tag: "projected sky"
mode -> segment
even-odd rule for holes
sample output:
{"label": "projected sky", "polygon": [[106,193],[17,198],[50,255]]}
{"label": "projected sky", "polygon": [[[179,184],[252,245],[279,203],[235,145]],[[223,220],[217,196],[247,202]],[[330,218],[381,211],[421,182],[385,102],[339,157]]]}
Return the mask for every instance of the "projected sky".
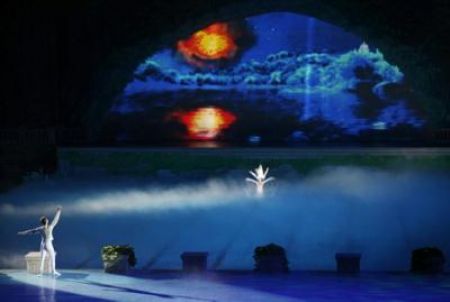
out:
{"label": "projected sky", "polygon": [[417,105],[411,89],[405,82],[405,76],[398,67],[387,62],[382,53],[355,36],[337,27],[303,15],[277,12],[224,22],[216,22],[195,31],[166,48],[152,54],[136,68],[131,80],[124,88],[123,93],[113,105],[104,121],[102,135],[105,140],[115,142],[132,142],[156,144],[183,143],[194,141],[226,142],[231,145],[256,144],[283,144],[330,142],[350,142],[376,135],[385,139],[400,138],[420,130],[426,122]]}

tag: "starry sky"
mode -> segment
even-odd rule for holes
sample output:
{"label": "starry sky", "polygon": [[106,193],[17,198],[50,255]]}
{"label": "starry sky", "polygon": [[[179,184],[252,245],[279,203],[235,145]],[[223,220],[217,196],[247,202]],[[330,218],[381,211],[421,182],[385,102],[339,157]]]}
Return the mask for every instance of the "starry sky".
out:
{"label": "starry sky", "polygon": [[246,18],[246,20],[255,34],[257,40],[255,44],[243,54],[241,62],[253,59],[258,60],[263,60],[266,56],[283,50],[297,53],[302,52],[318,52],[341,53],[357,48],[362,42],[362,40],[350,33],[344,31],[339,27],[321,21],[315,18],[298,14],[283,12],[278,12]]}

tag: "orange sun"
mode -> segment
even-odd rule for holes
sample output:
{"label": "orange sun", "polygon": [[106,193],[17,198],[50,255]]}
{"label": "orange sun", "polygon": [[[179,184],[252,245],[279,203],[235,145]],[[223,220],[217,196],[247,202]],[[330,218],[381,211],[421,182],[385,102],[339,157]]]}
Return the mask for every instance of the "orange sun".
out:
{"label": "orange sun", "polygon": [[187,39],[178,41],[177,46],[178,51],[190,62],[196,59],[209,60],[228,59],[233,58],[237,50],[237,46],[232,35],[228,23],[216,23],[196,32]]}
{"label": "orange sun", "polygon": [[189,139],[206,140],[211,140],[217,137],[221,131],[229,127],[237,118],[231,113],[215,107],[204,107],[188,112],[177,112],[172,115],[177,118],[187,127],[188,135]]}

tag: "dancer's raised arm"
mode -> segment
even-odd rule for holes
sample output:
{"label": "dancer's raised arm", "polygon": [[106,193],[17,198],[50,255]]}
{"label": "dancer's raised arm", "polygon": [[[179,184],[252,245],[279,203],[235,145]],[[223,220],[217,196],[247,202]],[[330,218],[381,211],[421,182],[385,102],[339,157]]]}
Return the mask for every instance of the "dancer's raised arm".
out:
{"label": "dancer's raised arm", "polygon": [[270,177],[268,178],[263,181],[263,185],[264,184],[268,182],[272,181],[276,178],[272,177]]}
{"label": "dancer's raised arm", "polygon": [[249,171],[249,172],[255,179],[259,179],[258,175],[252,171]]}
{"label": "dancer's raised arm", "polygon": [[55,216],[50,225],[51,228],[52,226],[52,228],[56,226],[56,225],[59,221],[62,209],[62,207],[57,207],[56,213]]}
{"label": "dancer's raised arm", "polygon": [[41,231],[44,227],[45,226],[42,226],[32,229],[21,231],[20,231],[16,234],[20,235],[24,235],[35,234]]}
{"label": "dancer's raised arm", "polygon": [[246,181],[251,182],[255,184],[257,184],[259,183],[255,180],[250,178],[246,178]]}

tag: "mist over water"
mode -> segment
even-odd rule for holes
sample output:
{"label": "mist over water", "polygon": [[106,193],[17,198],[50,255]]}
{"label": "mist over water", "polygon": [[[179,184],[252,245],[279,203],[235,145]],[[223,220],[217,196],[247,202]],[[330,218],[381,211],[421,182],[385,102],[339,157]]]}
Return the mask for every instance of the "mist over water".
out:
{"label": "mist over water", "polygon": [[343,167],[323,169],[311,175],[291,178],[275,175],[276,181],[268,184],[264,198],[255,198],[253,187],[242,179],[231,178],[177,185],[133,179],[55,179],[48,182],[29,183],[0,197],[0,234],[7,244],[0,247],[0,263],[3,267],[23,265],[19,257],[31,250],[38,250],[40,238],[35,236],[17,237],[17,231],[37,226],[40,215],[52,216],[57,205],[63,205],[63,216],[55,232],[55,247],[58,253],[58,264],[62,267],[100,267],[100,248],[106,244],[130,244],[136,249],[139,268],[181,268],[180,254],[184,251],[209,251],[209,267],[213,269],[253,269],[253,249],[257,246],[273,242],[286,247],[291,269],[334,269],[334,253],[339,252],[362,252],[362,270],[408,270],[411,249],[425,246],[437,246],[450,256],[450,174],[427,171],[393,171]]}

